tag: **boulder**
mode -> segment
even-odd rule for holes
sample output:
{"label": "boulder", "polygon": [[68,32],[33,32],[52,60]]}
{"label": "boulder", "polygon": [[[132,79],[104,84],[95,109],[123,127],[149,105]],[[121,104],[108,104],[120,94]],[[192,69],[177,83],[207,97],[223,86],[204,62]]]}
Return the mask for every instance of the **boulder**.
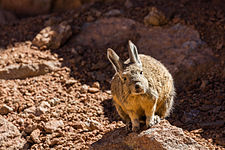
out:
{"label": "boulder", "polygon": [[75,41],[76,45],[79,45],[85,47],[85,46],[97,49],[101,48],[103,49],[116,45],[120,45],[120,44],[125,42],[132,37],[133,34],[135,33],[133,29],[135,26],[136,22],[130,19],[122,18],[112,17],[110,18],[106,18],[100,19],[93,23],[85,23],[82,28],[80,34],[75,37]]}
{"label": "boulder", "polygon": [[129,133],[123,128],[118,129],[107,134],[103,136],[103,138],[95,143],[92,144],[90,149],[107,150],[117,150],[130,149],[151,150],[168,150],[187,149],[191,150],[192,149],[206,150],[207,148],[199,144],[194,140],[186,135],[184,133],[182,129],[171,125],[168,121],[164,120],[163,120],[158,124],[153,126],[149,129],[143,131],[139,133]]}
{"label": "boulder", "polygon": [[39,47],[40,49],[44,49],[48,48],[53,49],[57,49],[65,43],[72,34],[71,26],[65,21],[57,25],[51,26],[49,26],[41,30],[35,37],[32,42],[32,45],[35,46]]}
{"label": "boulder", "polygon": [[38,75],[43,75],[50,72],[55,71],[58,69],[59,69],[60,63],[56,61],[44,61],[39,63],[21,64],[13,64],[8,66],[1,69],[0,70],[0,79],[24,79],[29,77],[40,76]]}
{"label": "boulder", "polygon": [[[84,24],[82,29],[80,33],[75,38],[75,44],[84,48],[88,47],[90,48],[104,50],[104,53],[106,53],[106,49],[110,47],[117,47],[124,44],[129,40],[136,39],[132,42],[137,46],[139,53],[149,55],[155,58],[163,63],[169,70],[172,74],[175,80],[175,85],[178,87],[182,87],[185,81],[193,79],[200,77],[201,73],[207,70],[211,66],[216,63],[217,58],[214,55],[212,51],[205,42],[201,40],[198,31],[190,27],[185,25],[177,24],[167,27],[160,27],[156,26],[152,27],[147,27],[133,20],[127,18],[117,17],[112,17],[110,18],[105,18],[97,20],[96,22]],[[123,50],[126,52],[128,50]]]}
{"label": "boulder", "polygon": [[163,63],[169,70],[172,74],[175,80],[176,86],[181,87],[183,86],[185,81],[199,77],[203,71],[205,71],[216,62],[216,58],[213,54],[212,50],[208,47],[205,42],[201,40],[198,32],[192,28],[181,24],[177,24],[167,28],[158,27],[146,28],[138,28],[138,34],[140,35],[140,39],[136,42],[139,52],[140,53],[149,55],[155,58]]}

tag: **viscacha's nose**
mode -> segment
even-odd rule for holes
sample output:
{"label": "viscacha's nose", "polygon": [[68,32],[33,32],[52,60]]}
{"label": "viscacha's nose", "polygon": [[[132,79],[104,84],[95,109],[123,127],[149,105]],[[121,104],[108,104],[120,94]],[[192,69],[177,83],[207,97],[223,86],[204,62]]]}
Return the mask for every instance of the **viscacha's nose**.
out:
{"label": "viscacha's nose", "polygon": [[138,85],[137,83],[135,86],[136,91],[139,91],[140,87],[139,83]]}

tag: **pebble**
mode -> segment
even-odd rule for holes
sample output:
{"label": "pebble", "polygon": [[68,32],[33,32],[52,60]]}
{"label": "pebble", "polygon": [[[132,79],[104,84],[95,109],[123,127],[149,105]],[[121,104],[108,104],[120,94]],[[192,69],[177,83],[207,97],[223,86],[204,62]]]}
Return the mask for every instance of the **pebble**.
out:
{"label": "pebble", "polygon": [[37,125],[35,124],[29,124],[25,129],[24,131],[29,134],[33,132],[37,127]]}
{"label": "pebble", "polygon": [[91,93],[95,93],[99,92],[99,89],[97,88],[90,88],[87,90]]}
{"label": "pebble", "polygon": [[164,14],[155,7],[151,7],[150,10],[149,14],[146,16],[145,16],[144,20],[144,24],[147,25],[159,26],[164,24],[168,21],[167,20]]}
{"label": "pebble", "polygon": [[130,0],[126,0],[124,4],[126,8],[130,8],[134,6],[133,5],[131,1]]}
{"label": "pebble", "polygon": [[41,132],[39,129],[35,129],[30,135],[31,138],[34,143],[40,143],[39,137]]}
{"label": "pebble", "polygon": [[5,115],[13,111],[13,110],[14,109],[9,106],[5,104],[4,104],[0,106],[0,113],[1,115]]}
{"label": "pebble", "polygon": [[83,93],[87,93],[88,89],[88,86],[86,84],[82,85],[82,87],[80,88],[80,92]]}
{"label": "pebble", "polygon": [[37,107],[34,106],[30,107],[24,110],[24,113],[27,113],[36,114],[36,108]]}
{"label": "pebble", "polygon": [[68,85],[72,85],[76,83],[77,83],[77,81],[73,79],[69,79],[71,80],[67,80],[66,83]]}
{"label": "pebble", "polygon": [[49,120],[46,124],[45,122],[44,128],[47,133],[52,133],[56,130],[64,126],[64,124],[62,120],[58,120],[54,119],[50,121]]}
{"label": "pebble", "polygon": [[59,143],[60,139],[59,138],[55,138],[51,140],[50,139],[49,144],[51,146],[53,146]]}
{"label": "pebble", "polygon": [[60,99],[56,98],[52,98],[54,99],[49,100],[49,102],[48,102],[52,107],[56,105],[60,102]]}
{"label": "pebble", "polygon": [[98,82],[94,82],[92,86],[93,88],[97,88],[100,89],[100,83]]}
{"label": "pebble", "polygon": [[92,131],[93,130],[97,130],[95,129],[100,130],[102,129],[102,124],[97,121],[89,119],[88,118],[87,122],[85,122],[86,127],[87,129]]}
{"label": "pebble", "polygon": [[111,10],[105,13],[105,16],[109,17],[112,16],[117,16],[121,14],[120,10],[116,9],[112,9],[114,10]]}
{"label": "pebble", "polygon": [[52,106],[46,101],[42,101],[41,103],[37,108],[37,115],[40,115],[45,113],[49,111],[49,108]]}

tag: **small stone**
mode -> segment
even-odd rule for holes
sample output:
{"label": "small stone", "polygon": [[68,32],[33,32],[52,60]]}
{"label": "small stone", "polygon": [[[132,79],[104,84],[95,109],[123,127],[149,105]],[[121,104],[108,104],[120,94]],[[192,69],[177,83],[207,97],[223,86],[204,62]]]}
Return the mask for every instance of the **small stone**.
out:
{"label": "small stone", "polygon": [[69,85],[73,85],[73,84],[77,83],[77,81],[73,79],[69,79],[71,80],[67,80],[65,84]]}
{"label": "small stone", "polygon": [[5,115],[13,111],[13,109],[5,104],[4,104],[0,106],[0,113],[1,115]]}
{"label": "small stone", "polygon": [[37,125],[35,124],[31,124],[27,126],[24,131],[28,134],[29,134],[34,131],[37,127]]}
{"label": "small stone", "polygon": [[111,91],[109,90],[107,90],[106,93],[110,95],[111,95]]}
{"label": "small stone", "polygon": [[81,93],[87,93],[88,89],[88,87],[85,83],[84,86],[83,84],[80,90]]}
{"label": "small stone", "polygon": [[49,100],[49,102],[48,102],[52,107],[56,105],[60,102],[60,99],[56,98],[52,98],[54,99]]}
{"label": "small stone", "polygon": [[93,130],[97,130],[95,129],[99,130],[102,129],[102,124],[97,121],[89,119],[88,118],[87,122],[85,122],[86,127],[87,129],[92,131]]}
{"label": "small stone", "polygon": [[72,124],[73,128],[78,129],[83,129],[84,127],[82,126],[84,125],[79,122],[76,122]]}
{"label": "small stone", "polygon": [[150,10],[149,14],[144,18],[144,23],[145,25],[149,25],[158,26],[163,25],[167,23],[167,20],[164,14],[155,7],[151,7]]}
{"label": "small stone", "polygon": [[50,146],[53,146],[57,144],[60,140],[59,138],[56,138],[52,139],[49,143]]}
{"label": "small stone", "polygon": [[100,89],[100,83],[98,82],[94,82],[92,86],[93,88],[97,88]]}
{"label": "small stone", "polygon": [[106,13],[105,12],[105,16],[109,17],[113,16],[117,16],[121,14],[120,10],[116,9],[113,9],[111,10]]}
{"label": "small stone", "polygon": [[36,108],[37,107],[34,106],[30,107],[24,110],[24,113],[27,113],[36,114]]}
{"label": "small stone", "polygon": [[213,105],[203,105],[205,104],[201,105],[201,107],[199,107],[199,110],[207,112],[207,111],[212,110],[214,110],[212,109],[216,107]]}
{"label": "small stone", "polygon": [[46,101],[42,101],[41,103],[37,108],[37,115],[40,115],[45,113],[49,111],[49,108],[52,106]]}
{"label": "small stone", "polygon": [[126,0],[124,4],[126,8],[130,8],[134,6],[133,5],[131,1],[130,0]]}
{"label": "small stone", "polygon": [[48,133],[52,133],[56,130],[64,126],[64,124],[62,120],[58,120],[54,119],[52,120],[47,122],[44,126],[45,131]]}
{"label": "small stone", "polygon": [[88,22],[94,21],[94,17],[92,16],[88,16],[87,19]]}
{"label": "small stone", "polygon": [[204,90],[206,86],[208,83],[208,81],[204,80],[202,80],[202,82],[200,86],[200,89],[203,90]]}
{"label": "small stone", "polygon": [[87,90],[91,93],[95,93],[99,92],[99,89],[97,88],[90,88]]}
{"label": "small stone", "polygon": [[101,12],[96,10],[95,12],[95,16],[98,17],[100,17],[102,13]]}
{"label": "small stone", "polygon": [[41,132],[39,129],[37,129],[33,131],[30,135],[30,136],[34,143],[40,143],[39,137]]}

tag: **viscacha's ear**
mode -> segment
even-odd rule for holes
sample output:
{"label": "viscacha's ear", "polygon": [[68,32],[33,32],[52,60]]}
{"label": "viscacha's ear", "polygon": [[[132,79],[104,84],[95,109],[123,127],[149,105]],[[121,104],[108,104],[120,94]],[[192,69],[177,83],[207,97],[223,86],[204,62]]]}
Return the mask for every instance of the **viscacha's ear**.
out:
{"label": "viscacha's ear", "polygon": [[121,73],[123,70],[123,66],[119,56],[114,52],[115,51],[109,48],[107,50],[107,56],[113,67],[117,73]]}
{"label": "viscacha's ear", "polygon": [[138,65],[142,65],[138,54],[137,47],[129,40],[128,44],[129,43],[128,49],[130,60],[130,62],[140,64]]}

